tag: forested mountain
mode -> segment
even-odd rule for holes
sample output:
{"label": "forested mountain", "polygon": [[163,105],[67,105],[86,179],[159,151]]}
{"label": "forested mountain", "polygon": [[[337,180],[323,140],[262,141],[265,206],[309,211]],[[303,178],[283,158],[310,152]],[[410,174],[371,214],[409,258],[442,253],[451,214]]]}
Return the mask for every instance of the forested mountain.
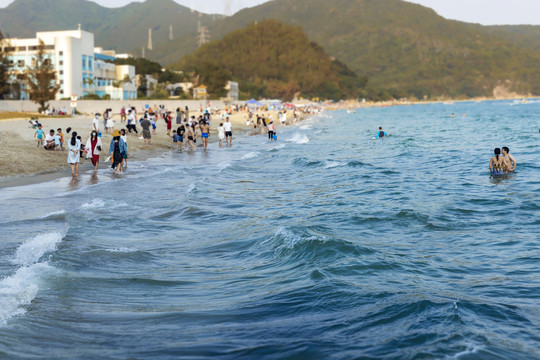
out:
{"label": "forested mountain", "polygon": [[513,42],[511,36],[504,37],[483,26],[447,20],[441,17],[429,8],[399,0],[278,0],[238,12],[232,17],[215,24],[214,34],[226,33],[238,26],[243,26],[251,22],[274,17],[285,23],[301,26],[309,38],[318,43],[331,55],[350,66],[357,73],[368,76],[372,85],[386,89],[395,97],[414,95],[420,99],[426,95],[455,97],[490,96],[496,86],[504,86],[518,92],[540,94],[540,52],[525,46],[515,39],[520,37],[519,32],[512,32]]}
{"label": "forested mountain", "polygon": [[[520,93],[540,94],[540,26],[507,26],[489,27],[447,20],[425,7],[400,0],[276,0],[251,8],[245,9],[230,17],[200,14],[169,0],[147,0],[143,3],[133,3],[122,8],[108,9],[86,0],[16,0],[0,12],[0,29],[8,36],[33,36],[36,31],[75,29],[80,22],[83,28],[96,34],[96,45],[140,55],[141,49],[148,41],[148,27],[153,29],[153,50],[145,52],[148,58],[159,61],[164,65],[174,63],[197,49],[197,31],[199,23],[209,28],[211,39],[216,40],[235,30],[241,29],[256,21],[276,19],[283,23],[301,27],[309,39],[319,44],[329,54],[348,66],[358,74],[368,76],[372,87],[385,90],[384,95],[398,97],[414,95],[419,98],[444,96],[455,97],[490,96],[498,85]],[[174,40],[169,40],[169,25],[173,26]]]}
{"label": "forested mountain", "polygon": [[310,98],[315,97],[338,100],[344,98],[357,98],[364,95],[363,90],[367,82],[367,78],[359,77],[345,65],[330,58],[321,47],[307,38],[301,28],[283,24],[274,20],[266,20],[256,24],[252,24],[244,29],[229,33],[224,38],[205,45],[172,67],[200,75],[199,82],[208,86],[210,94],[219,94],[228,79],[238,80],[244,97],[259,97],[280,98],[289,101],[297,94]]}

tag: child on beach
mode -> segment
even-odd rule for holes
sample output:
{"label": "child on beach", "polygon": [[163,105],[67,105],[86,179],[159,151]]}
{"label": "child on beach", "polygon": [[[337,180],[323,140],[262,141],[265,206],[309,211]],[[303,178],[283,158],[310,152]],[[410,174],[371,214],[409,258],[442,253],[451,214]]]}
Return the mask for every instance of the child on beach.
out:
{"label": "child on beach", "polygon": [[175,146],[178,153],[180,150],[180,146],[181,142],[180,141],[180,137],[177,132],[177,130],[173,130],[173,134],[172,139],[173,141],[171,145],[171,149],[172,151]]}
{"label": "child on beach", "polygon": [[37,137],[37,147],[43,146],[44,144],[44,131],[41,124],[39,124],[38,127],[35,132],[34,137]]}
{"label": "child on beach", "polygon": [[54,146],[55,151],[57,151],[61,150],[61,138],[59,134],[57,133],[53,136],[54,140],[55,148]]}
{"label": "child on beach", "polygon": [[64,136],[61,128],[58,128],[57,131],[57,133],[60,137],[60,148],[63,152],[64,148]]}

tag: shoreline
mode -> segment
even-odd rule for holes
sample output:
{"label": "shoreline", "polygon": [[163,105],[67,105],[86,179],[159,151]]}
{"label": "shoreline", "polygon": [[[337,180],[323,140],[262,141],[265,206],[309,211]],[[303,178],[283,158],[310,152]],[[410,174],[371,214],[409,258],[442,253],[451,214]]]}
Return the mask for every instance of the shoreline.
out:
{"label": "shoreline", "polygon": [[[48,151],[36,146],[37,140],[33,137],[35,130],[29,127],[27,119],[0,120],[0,189],[52,181],[62,178],[71,176],[71,170],[67,160],[67,141],[71,138],[64,130],[70,125],[81,137],[84,145],[91,130],[92,118],[84,117],[40,118],[44,130],[62,128],[65,137],[64,142],[65,151]],[[153,147],[144,146],[144,141],[140,139],[142,129],[138,126],[139,134],[127,135],[129,155],[128,167],[129,169],[129,161],[142,161],[158,156],[167,151],[171,151],[172,138],[166,134],[166,124],[159,119],[156,134],[152,136]],[[230,119],[233,126],[234,139],[245,136],[254,136],[251,126],[246,126],[245,121],[248,113],[240,112],[231,115]],[[112,135],[103,133],[103,150],[100,159],[100,170],[111,165],[104,163]],[[209,147],[218,145],[217,128],[219,124],[219,119],[211,121]],[[92,166],[90,160],[81,157],[80,165],[80,173],[91,170]],[[282,125],[277,124],[277,112],[273,111],[258,112],[273,115],[278,130]],[[115,129],[125,128],[125,124],[115,117]],[[198,151],[203,151],[199,134],[196,147]],[[309,114],[300,113],[299,122],[304,121]],[[293,114],[288,111],[288,123],[284,126],[289,126]],[[179,126],[173,121],[172,130]],[[198,112],[192,115],[199,116]],[[102,118],[99,125],[102,126]]]}

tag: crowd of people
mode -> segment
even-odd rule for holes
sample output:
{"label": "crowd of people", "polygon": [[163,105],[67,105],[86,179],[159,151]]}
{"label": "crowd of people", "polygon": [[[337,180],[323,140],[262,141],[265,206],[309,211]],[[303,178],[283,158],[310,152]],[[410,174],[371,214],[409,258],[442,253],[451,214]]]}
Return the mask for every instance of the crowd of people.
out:
{"label": "crowd of people", "polygon": [[[144,141],[144,145],[149,149],[153,146],[152,137],[156,135],[157,129],[163,127],[171,140],[170,149],[178,152],[187,151],[196,151],[198,139],[203,150],[208,149],[212,123],[220,123],[215,128],[217,132],[217,147],[232,146],[233,142],[233,127],[230,116],[240,111],[245,111],[246,127],[253,129],[252,134],[267,134],[270,141],[277,141],[277,133],[273,117],[269,111],[259,114],[247,107],[233,106],[220,111],[215,108],[213,112],[209,106],[205,109],[201,109],[201,113],[198,117],[191,115],[188,107],[178,108],[173,112],[161,105],[152,107],[147,106],[140,112],[134,107],[122,107],[120,114],[120,125],[115,121],[112,110],[108,108],[101,113],[95,113],[92,123],[90,136],[85,143],[78,133],[70,128],[66,128],[66,136],[70,136],[67,142],[68,157],[67,162],[71,166],[73,178],[78,177],[80,158],[85,158],[91,161],[94,167],[94,174],[98,171],[101,155],[106,152],[108,156],[106,162],[110,161],[112,170],[118,174],[126,168],[129,155],[128,150],[128,133]],[[61,128],[51,129],[46,133],[39,121],[31,121],[30,126],[35,129],[34,137],[37,141],[37,146],[50,151],[62,151],[66,150],[63,132]],[[277,114],[279,123],[283,125],[287,123],[287,112],[279,110]],[[107,150],[103,141],[103,134],[109,134],[112,138]],[[289,122],[299,121],[300,113],[295,111]]]}

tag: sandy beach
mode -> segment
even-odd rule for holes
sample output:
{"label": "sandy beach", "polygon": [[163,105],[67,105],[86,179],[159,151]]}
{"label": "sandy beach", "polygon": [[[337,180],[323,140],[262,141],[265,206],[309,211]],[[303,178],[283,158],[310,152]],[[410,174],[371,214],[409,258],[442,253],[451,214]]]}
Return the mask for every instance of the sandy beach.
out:
{"label": "sandy beach", "polygon": [[[34,136],[35,130],[31,127],[27,119],[8,119],[0,121],[0,186],[7,186],[19,184],[23,182],[35,182],[37,176],[45,178],[70,174],[67,162],[67,150],[61,151],[46,151],[41,147],[37,147],[37,140]],[[147,148],[141,138],[141,129],[138,125],[139,134],[128,134],[128,148],[131,160],[141,160],[171,148],[172,138],[167,135],[166,125],[163,120],[158,120],[157,125],[156,135],[152,135],[152,146]],[[50,129],[62,129],[66,143],[70,137],[66,132],[66,128],[70,127],[82,137],[83,144],[85,144],[91,131],[92,118],[89,114],[76,117],[54,118],[43,118],[38,121],[43,124],[43,129],[47,134]],[[245,123],[248,114],[244,112],[231,114],[230,120],[233,125],[233,132],[235,137],[252,134],[252,128]],[[211,135],[208,147],[217,146],[217,128],[219,124],[219,117],[215,116],[211,124]],[[107,152],[112,136],[103,132],[103,141],[105,153]],[[81,171],[92,168],[91,161],[81,158]],[[125,123],[121,123],[119,115],[115,115],[115,129],[127,128]],[[277,112],[273,111],[258,112],[260,114],[270,114],[277,120]],[[102,156],[100,167],[107,166],[102,162],[106,159]],[[287,119],[292,119],[293,113],[289,111]],[[198,117],[201,113],[193,112],[189,114]],[[178,127],[173,119],[173,130]],[[275,120],[276,127],[279,129],[280,124]],[[100,118],[100,127],[104,121]],[[200,138],[196,145],[201,145]]]}

